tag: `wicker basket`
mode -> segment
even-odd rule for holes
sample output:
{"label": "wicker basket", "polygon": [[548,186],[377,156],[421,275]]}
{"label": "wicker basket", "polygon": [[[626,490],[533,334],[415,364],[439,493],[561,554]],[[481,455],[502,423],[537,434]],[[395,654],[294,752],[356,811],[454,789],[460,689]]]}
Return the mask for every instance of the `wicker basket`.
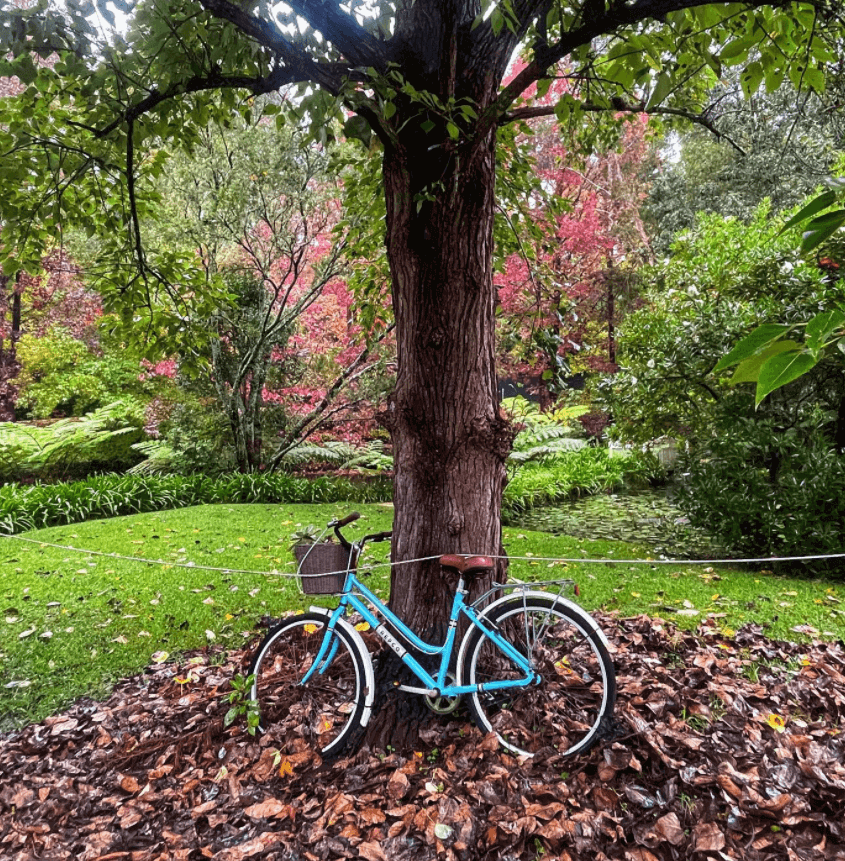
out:
{"label": "wicker basket", "polygon": [[317,544],[295,545],[292,550],[299,563],[299,572],[302,589],[305,594],[329,594],[342,592],[349,563],[349,551],[338,544]]}

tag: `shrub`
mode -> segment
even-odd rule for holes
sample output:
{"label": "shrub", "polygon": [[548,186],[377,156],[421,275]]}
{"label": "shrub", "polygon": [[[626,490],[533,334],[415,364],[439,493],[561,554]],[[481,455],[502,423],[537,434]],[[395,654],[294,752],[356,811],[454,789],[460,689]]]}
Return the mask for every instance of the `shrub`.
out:
{"label": "shrub", "polygon": [[222,474],[235,469],[237,465],[229,423],[219,407],[214,396],[203,391],[202,381],[191,381],[180,385],[165,426],[164,438],[175,454],[171,462],[173,471],[186,475],[198,472],[213,474]]}
{"label": "shrub", "polygon": [[182,476],[114,475],[99,476],[67,484],[0,487],[0,531],[10,533],[91,519],[212,503],[325,503],[344,501],[364,503],[391,500],[392,486],[388,479],[361,481],[323,477],[313,480],[281,474],[247,474],[213,478],[201,475]]}
{"label": "shrub", "polygon": [[0,479],[6,481],[35,480],[52,480],[87,474],[99,470],[124,470],[139,460],[140,456],[132,447],[144,437],[143,424],[143,409],[138,403],[127,399],[110,404],[84,417],[57,421],[43,427],[13,423],[0,423]]}
{"label": "shrub", "polygon": [[108,353],[98,356],[91,352],[87,345],[62,328],[58,328],[45,335],[23,335],[17,346],[17,355],[22,367],[17,383],[21,392],[16,405],[19,414],[26,413],[37,419],[56,415],[78,416],[105,406],[121,397],[127,392],[140,394],[143,388],[140,383],[137,363],[123,354]]}
{"label": "shrub", "polygon": [[687,463],[683,482],[677,494],[677,504],[685,511],[693,525],[704,529],[734,550],[752,555],[802,555],[842,551],[842,537],[845,533],[845,459],[818,428],[819,418],[811,416],[792,428],[784,429],[772,421],[746,420],[727,434],[718,436]]}
{"label": "shrub", "polygon": [[645,483],[656,478],[660,467],[646,455],[611,456],[605,448],[587,447],[578,450],[559,454],[552,460],[528,463],[521,467],[511,479],[505,490],[503,503],[506,510],[517,512],[562,501],[571,497],[613,490],[631,483]]}

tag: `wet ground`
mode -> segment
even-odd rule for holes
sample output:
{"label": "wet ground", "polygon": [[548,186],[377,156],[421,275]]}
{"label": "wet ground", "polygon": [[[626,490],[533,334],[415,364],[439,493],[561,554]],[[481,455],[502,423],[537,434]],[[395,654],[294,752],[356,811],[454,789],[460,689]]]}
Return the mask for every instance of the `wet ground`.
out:
{"label": "wet ground", "polygon": [[582,538],[632,542],[646,545],[656,553],[674,557],[703,558],[725,552],[706,533],[691,526],[682,511],[672,503],[671,488],[657,488],[647,490],[593,495],[572,500],[556,506],[539,508],[509,517],[506,525]]}

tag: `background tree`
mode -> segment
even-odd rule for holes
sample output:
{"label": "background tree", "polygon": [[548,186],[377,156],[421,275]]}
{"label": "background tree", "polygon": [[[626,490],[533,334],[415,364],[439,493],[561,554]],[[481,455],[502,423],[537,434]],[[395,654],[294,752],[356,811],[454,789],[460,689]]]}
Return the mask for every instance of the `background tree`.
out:
{"label": "background tree", "polygon": [[17,377],[19,370],[16,345],[20,337],[21,321],[21,287],[20,278],[0,273],[0,420],[5,421],[14,420],[15,414],[14,408],[17,397],[17,387],[13,381]]}
{"label": "background tree", "polygon": [[528,382],[546,404],[566,390],[573,375],[607,370],[615,363],[615,331],[627,307],[633,305],[636,265],[651,258],[649,240],[638,212],[647,187],[645,162],[651,158],[646,117],[638,117],[623,127],[618,142],[585,158],[568,149],[556,124],[547,123],[534,129],[530,144],[540,188],[532,197],[541,204],[530,214],[536,222],[534,235],[522,230],[517,252],[509,255],[495,281],[498,286],[500,362],[508,374]]}
{"label": "background tree", "polygon": [[[220,282],[217,305],[208,317],[193,316],[189,321],[197,336],[193,351],[180,354],[180,366],[193,361],[208,378],[227,423],[237,466],[242,473],[278,464],[283,452],[337,413],[337,397],[351,378],[357,379],[374,368],[366,335],[332,300],[349,268],[342,257],[350,224],[341,225],[340,180],[329,175],[328,164],[339,159],[339,147],[316,147],[293,124],[249,123],[234,117],[226,129],[212,124],[201,132],[191,153],[172,158],[160,181],[161,207],[151,215],[147,253],[151,261],[160,249],[194,252],[208,282]],[[317,314],[324,303],[333,305],[336,325],[331,336],[349,350],[341,363],[327,363],[323,370],[329,381],[310,392],[314,405],[303,415],[284,416],[282,392],[301,383],[305,371],[303,357],[322,353]],[[271,437],[265,439],[265,418],[274,415]],[[292,340],[305,324],[309,331],[304,343]]]}
{"label": "background tree", "polygon": [[[761,555],[837,551],[845,512],[837,501],[845,478],[840,442],[845,431],[845,379],[840,362],[832,355],[818,358],[809,372],[781,387],[758,406],[754,399],[755,370],[741,367],[736,374],[713,375],[719,361],[750,331],[776,331],[780,336],[804,327],[812,335],[808,322],[818,315],[828,319],[845,300],[845,286],[830,263],[794,249],[794,238],[780,230],[787,218],[763,203],[748,222],[716,215],[700,216],[697,227],[678,236],[668,262],[643,274],[651,283],[647,306],[629,316],[621,330],[619,373],[605,381],[601,389],[614,419],[613,432],[625,441],[646,443],[666,433],[684,442],[683,482],[675,498],[695,523],[737,550]],[[785,355],[793,342],[773,336],[764,344]],[[841,331],[845,313],[840,313],[827,334]]]}
{"label": "background tree", "polygon": [[643,213],[659,251],[666,252],[674,236],[682,229],[693,227],[698,212],[716,213],[747,219],[764,198],[768,198],[777,212],[795,206],[828,176],[845,144],[845,124],[842,113],[843,84],[841,72],[832,76],[824,99],[785,83],[773,92],[758,92],[746,99],[738,81],[717,84],[712,91],[708,111],[723,137],[717,137],[702,127],[673,131],[665,145],[663,169],[656,173]]}

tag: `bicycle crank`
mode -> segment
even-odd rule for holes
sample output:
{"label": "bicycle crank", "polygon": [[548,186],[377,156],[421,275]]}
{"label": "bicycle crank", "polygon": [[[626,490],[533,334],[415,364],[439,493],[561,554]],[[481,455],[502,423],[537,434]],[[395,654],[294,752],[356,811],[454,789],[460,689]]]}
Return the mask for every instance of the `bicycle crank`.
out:
{"label": "bicycle crank", "polygon": [[[432,696],[427,695],[423,697],[426,706],[432,711],[437,714],[449,714],[455,711],[461,703],[461,695],[448,696],[442,695]],[[447,680],[449,684],[454,684],[456,680],[453,674],[447,674]]]}

